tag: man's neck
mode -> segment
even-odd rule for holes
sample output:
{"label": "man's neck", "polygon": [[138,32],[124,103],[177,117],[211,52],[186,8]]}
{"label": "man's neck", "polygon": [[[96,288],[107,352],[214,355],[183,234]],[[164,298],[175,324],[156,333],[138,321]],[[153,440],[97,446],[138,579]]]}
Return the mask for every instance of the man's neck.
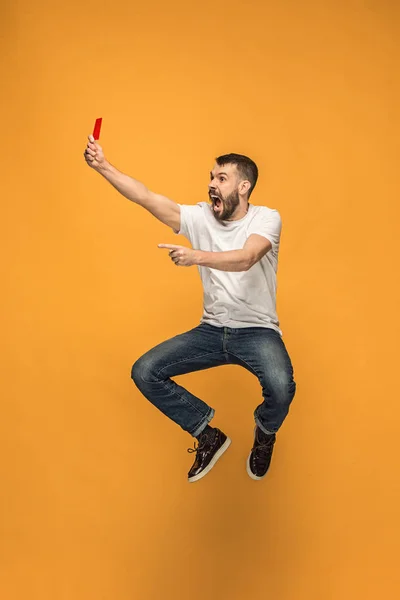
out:
{"label": "man's neck", "polygon": [[233,215],[229,220],[229,221],[233,221],[242,219],[247,213],[249,209],[249,203],[247,200],[245,205],[239,205],[237,210],[238,212]]}

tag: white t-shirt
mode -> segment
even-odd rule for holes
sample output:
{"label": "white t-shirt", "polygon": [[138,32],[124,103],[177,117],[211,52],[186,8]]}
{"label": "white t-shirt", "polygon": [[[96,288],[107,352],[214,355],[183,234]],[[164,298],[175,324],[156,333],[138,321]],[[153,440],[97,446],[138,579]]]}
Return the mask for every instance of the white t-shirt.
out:
{"label": "white t-shirt", "polygon": [[181,229],[175,233],[184,235],[195,249],[214,252],[242,249],[248,237],[255,232],[271,241],[273,248],[246,272],[229,272],[207,267],[198,267],[203,286],[203,315],[200,322],[220,327],[224,326],[234,328],[257,327],[273,328],[282,336],[276,311],[276,300],[278,255],[282,223],[279,211],[263,206],[249,205],[248,211],[242,219],[233,221],[224,221],[225,226],[218,222],[212,213],[212,206],[206,202],[200,202],[195,205],[179,204],[181,212]]}

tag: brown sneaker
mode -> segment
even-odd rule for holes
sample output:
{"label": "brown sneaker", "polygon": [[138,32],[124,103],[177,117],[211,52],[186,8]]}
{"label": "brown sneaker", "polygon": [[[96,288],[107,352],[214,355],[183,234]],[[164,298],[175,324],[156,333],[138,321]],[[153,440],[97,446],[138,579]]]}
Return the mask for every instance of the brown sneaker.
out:
{"label": "brown sneaker", "polygon": [[256,425],[253,446],[247,461],[247,472],[250,477],[255,480],[260,480],[265,476],[269,468],[272,456],[276,435],[274,434],[266,434]]}
{"label": "brown sneaker", "polygon": [[196,453],[196,459],[188,474],[188,482],[194,482],[202,478],[211,470],[218,460],[228,448],[232,440],[217,428],[212,428],[212,431],[200,435],[198,446],[194,444],[194,448],[189,448],[188,453]]}

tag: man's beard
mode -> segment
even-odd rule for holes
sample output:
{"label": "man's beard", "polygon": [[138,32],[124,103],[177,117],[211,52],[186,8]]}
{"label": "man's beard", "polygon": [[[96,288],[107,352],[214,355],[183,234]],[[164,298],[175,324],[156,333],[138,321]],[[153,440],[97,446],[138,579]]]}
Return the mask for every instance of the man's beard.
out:
{"label": "man's beard", "polygon": [[237,190],[235,190],[225,198],[220,197],[223,209],[215,213],[214,207],[214,203],[212,203],[212,211],[214,216],[218,222],[225,226],[222,222],[230,219],[236,210],[240,203],[239,195]]}

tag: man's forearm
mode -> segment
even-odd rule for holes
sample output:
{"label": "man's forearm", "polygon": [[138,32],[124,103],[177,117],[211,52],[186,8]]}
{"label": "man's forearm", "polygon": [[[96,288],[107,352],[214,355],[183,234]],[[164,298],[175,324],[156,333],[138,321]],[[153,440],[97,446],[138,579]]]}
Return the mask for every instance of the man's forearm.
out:
{"label": "man's forearm", "polygon": [[215,252],[196,250],[196,265],[208,267],[224,271],[236,271],[234,272],[247,271],[251,266],[250,257],[246,251],[242,249],[238,250]]}
{"label": "man's forearm", "polygon": [[149,192],[148,188],[144,184],[121,172],[108,162],[106,161],[102,167],[97,170],[114,188],[131,201],[139,203],[141,200],[145,199]]}

